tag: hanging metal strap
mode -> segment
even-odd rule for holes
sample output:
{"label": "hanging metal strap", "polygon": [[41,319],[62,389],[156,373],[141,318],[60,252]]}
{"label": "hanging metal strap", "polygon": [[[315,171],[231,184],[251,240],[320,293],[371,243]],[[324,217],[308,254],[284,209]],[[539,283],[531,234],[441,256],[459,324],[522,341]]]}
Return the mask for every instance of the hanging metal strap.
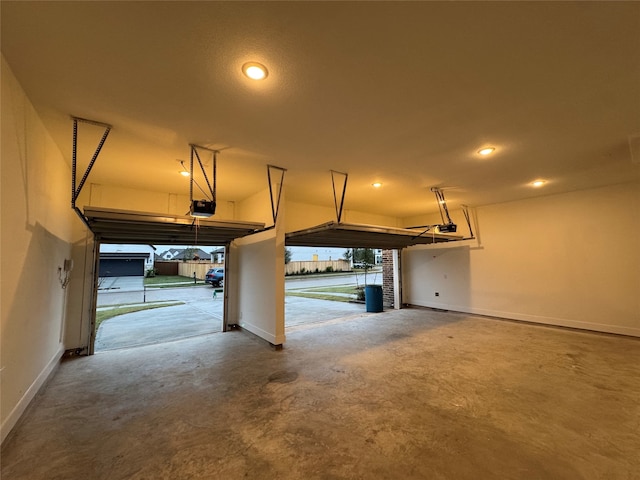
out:
{"label": "hanging metal strap", "polygon": [[[190,152],[190,202],[193,202],[193,185],[195,181],[194,176],[194,154],[206,182],[208,188],[208,192],[203,191],[201,187],[196,183],[199,189],[206,195],[210,195],[209,200],[216,202],[217,170],[217,156],[219,151],[193,144],[190,144],[191,151]],[[198,150],[203,150],[210,153],[212,158],[212,177],[213,185],[210,183],[209,178],[200,157]]]}
{"label": "hanging metal strap", "polygon": [[[90,230],[91,228],[87,220],[76,204],[78,198],[90,173],[111,130],[111,125],[78,117],[71,116],[73,122],[72,165],[71,194],[71,207]],[[88,124],[104,128],[104,131],[100,141],[85,171],[79,184],[76,186],[77,171],[78,127],[79,122]]]}
{"label": "hanging metal strap", "polygon": [[[430,189],[435,194],[437,201],[441,217],[443,224],[451,224],[453,223],[449,214],[444,194],[439,188],[434,187]],[[444,219],[446,214],[446,220]]]}
{"label": "hanging metal strap", "polygon": [[413,227],[407,227],[410,228],[424,228],[424,230],[417,235],[413,236],[412,239],[412,240],[423,236],[424,235],[428,232],[431,231],[433,236],[434,232],[435,234],[434,230],[432,230],[435,225],[425,225],[427,226]]}
{"label": "hanging metal strap", "polygon": [[[87,178],[93,167],[107,138],[112,127],[110,125],[94,121],[72,116],[73,122],[73,136],[72,159],[72,183],[71,188],[72,192],[71,203],[72,208],[76,208],[75,203],[79,196],[85,183]],[[77,149],[78,127],[79,122],[85,123],[104,128],[104,131],[101,139],[83,175],[79,185],[76,188],[77,164]]]}
{"label": "hanging metal strap", "polygon": [[[348,174],[346,173],[331,170],[332,186],[333,188],[334,204],[336,212],[337,222],[340,223],[342,217],[344,202],[348,178]],[[342,192],[340,202],[338,203],[336,192],[335,175],[340,175],[344,176],[344,180],[342,188]]]}
{"label": "hanging metal strap", "polygon": [[471,236],[467,239],[474,239],[475,237],[472,228],[470,218],[470,216],[467,205],[461,205],[463,213],[467,223],[469,229],[470,235]]}
{"label": "hanging metal strap", "polygon": [[[277,166],[271,165],[267,165],[267,169],[269,188],[271,204],[273,221],[275,226],[278,217],[281,195],[284,181],[284,177],[286,169]],[[279,185],[276,199],[274,199],[274,194],[272,184],[271,170],[277,170],[280,174]]]}

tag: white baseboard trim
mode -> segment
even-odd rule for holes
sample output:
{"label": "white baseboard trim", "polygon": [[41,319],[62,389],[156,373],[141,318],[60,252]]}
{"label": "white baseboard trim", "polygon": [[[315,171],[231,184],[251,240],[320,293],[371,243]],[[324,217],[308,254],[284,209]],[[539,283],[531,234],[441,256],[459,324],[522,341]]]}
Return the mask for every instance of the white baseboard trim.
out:
{"label": "white baseboard trim", "polygon": [[61,345],[45,367],[30,386],[20,400],[6,418],[0,427],[0,442],[2,444],[23,414],[33,399],[41,388],[57,369],[60,364],[60,360],[64,352],[64,347]]}
{"label": "white baseboard trim", "polygon": [[500,311],[462,306],[445,304],[433,302],[425,302],[424,304],[416,303],[411,303],[414,305],[425,307],[479,315],[491,317],[522,321],[533,323],[555,326],[579,329],[605,333],[609,333],[629,336],[640,337],[640,328],[620,326],[616,325],[594,323],[562,318],[541,316],[520,313]]}
{"label": "white baseboard trim", "polygon": [[275,335],[260,328],[252,324],[243,322],[239,324],[240,327],[254,334],[268,342],[273,345],[280,345],[284,344],[286,339],[285,335]]}

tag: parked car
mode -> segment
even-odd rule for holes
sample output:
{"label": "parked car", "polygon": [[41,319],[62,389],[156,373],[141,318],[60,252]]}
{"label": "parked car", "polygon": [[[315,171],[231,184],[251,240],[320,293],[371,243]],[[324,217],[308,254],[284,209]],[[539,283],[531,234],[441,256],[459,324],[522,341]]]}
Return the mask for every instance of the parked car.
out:
{"label": "parked car", "polygon": [[213,268],[208,270],[205,277],[205,283],[210,283],[214,287],[218,287],[223,285],[224,277],[224,268]]}
{"label": "parked car", "polygon": [[369,269],[373,267],[375,265],[364,262],[354,262],[353,264],[353,268],[356,269]]}

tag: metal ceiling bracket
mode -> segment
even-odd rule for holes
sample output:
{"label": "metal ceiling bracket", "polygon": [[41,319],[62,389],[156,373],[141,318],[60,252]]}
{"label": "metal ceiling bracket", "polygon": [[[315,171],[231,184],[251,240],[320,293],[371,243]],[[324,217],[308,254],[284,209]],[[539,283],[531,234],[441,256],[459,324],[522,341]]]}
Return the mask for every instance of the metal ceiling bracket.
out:
{"label": "metal ceiling bracket", "polygon": [[[443,191],[440,189],[432,186],[431,191],[435,194],[439,209],[439,210],[443,224],[449,224],[453,223],[450,217],[446,203],[445,197]],[[446,220],[444,219],[446,214]]]}
{"label": "metal ceiling bracket", "polygon": [[475,237],[472,229],[469,211],[467,205],[461,205],[462,210],[469,229],[470,237],[469,237],[465,239],[475,239]]}
{"label": "metal ceiling bracket", "polygon": [[[107,124],[78,117],[72,116],[73,124],[72,166],[71,199],[71,206],[76,212],[85,224],[89,227],[87,220],[75,204],[82,190],[87,178],[91,171],[110,132],[112,126]],[[103,128],[104,130],[102,137],[85,171],[79,184],[76,187],[77,169],[77,154],[78,124],[79,122],[88,124]]]}
{"label": "metal ceiling bracket", "polygon": [[[336,212],[337,222],[340,223],[342,216],[347,183],[348,178],[348,174],[346,173],[331,170],[331,175],[333,191],[334,203],[335,208]],[[344,176],[344,180],[342,188],[342,192],[340,202],[338,202],[336,192],[335,175],[340,175]]]}
{"label": "metal ceiling bracket", "polygon": [[[275,227],[279,211],[281,195],[284,181],[284,176],[287,170],[283,168],[277,166],[271,165],[267,165],[267,169],[269,188],[271,205],[273,222]],[[273,181],[272,183],[271,170],[275,170],[281,173],[280,174],[279,185],[277,193],[277,196],[274,200]]]}
{"label": "metal ceiling bracket", "polygon": [[[215,214],[216,206],[217,163],[217,156],[219,151],[196,145],[190,143],[190,170],[189,174],[190,180],[190,215],[194,217],[210,217]],[[212,159],[212,176],[213,186],[211,183],[201,159],[198,150],[203,150],[209,153]],[[197,160],[198,164],[206,182],[207,192],[196,182],[194,174],[194,155]],[[206,199],[198,200],[194,200],[193,195],[193,187],[194,183],[204,195]]]}
{"label": "metal ceiling bracket", "polygon": [[447,233],[456,232],[457,226],[452,220],[449,214],[444,194],[442,190],[432,186],[431,191],[435,194],[440,214],[442,220],[442,224],[438,226],[439,231],[443,233]]}
{"label": "metal ceiling bracket", "polygon": [[[217,169],[217,156],[219,151],[200,146],[194,144],[190,144],[191,151],[190,156],[190,201],[194,200],[193,195],[194,173],[194,156],[196,157],[198,164],[207,184],[208,192],[202,192],[206,195],[210,195],[209,200],[215,203],[216,199]],[[198,150],[203,150],[211,154],[212,160],[212,177],[213,185],[210,183],[209,178],[200,157]],[[202,190],[196,181],[196,185]]]}
{"label": "metal ceiling bracket", "polygon": [[431,231],[433,235],[435,232],[435,230],[431,230],[437,225],[424,225],[426,226],[414,227],[408,227],[411,228],[424,228],[424,230],[417,235],[412,238],[415,239],[416,239],[421,237],[430,231]]}

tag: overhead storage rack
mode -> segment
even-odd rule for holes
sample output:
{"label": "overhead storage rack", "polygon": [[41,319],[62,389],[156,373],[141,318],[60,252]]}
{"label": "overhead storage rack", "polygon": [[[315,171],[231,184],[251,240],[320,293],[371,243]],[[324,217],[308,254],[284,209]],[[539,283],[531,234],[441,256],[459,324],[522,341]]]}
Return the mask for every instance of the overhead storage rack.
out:
{"label": "overhead storage rack", "polygon": [[399,249],[414,245],[454,241],[458,241],[463,239],[462,235],[437,233],[432,231],[425,233],[423,229],[407,229],[361,224],[344,223],[331,221],[314,227],[292,232],[286,234],[285,241],[287,246],[316,246],[352,248],[366,248]]}
{"label": "overhead storage rack", "polygon": [[107,209],[96,207],[84,207],[84,215],[91,230],[101,243],[136,244],[163,244],[192,245],[196,244],[207,245],[225,245],[237,238],[243,237],[264,229],[264,223],[229,221],[217,221],[206,219],[195,219],[190,216],[182,216],[121,210]]}

